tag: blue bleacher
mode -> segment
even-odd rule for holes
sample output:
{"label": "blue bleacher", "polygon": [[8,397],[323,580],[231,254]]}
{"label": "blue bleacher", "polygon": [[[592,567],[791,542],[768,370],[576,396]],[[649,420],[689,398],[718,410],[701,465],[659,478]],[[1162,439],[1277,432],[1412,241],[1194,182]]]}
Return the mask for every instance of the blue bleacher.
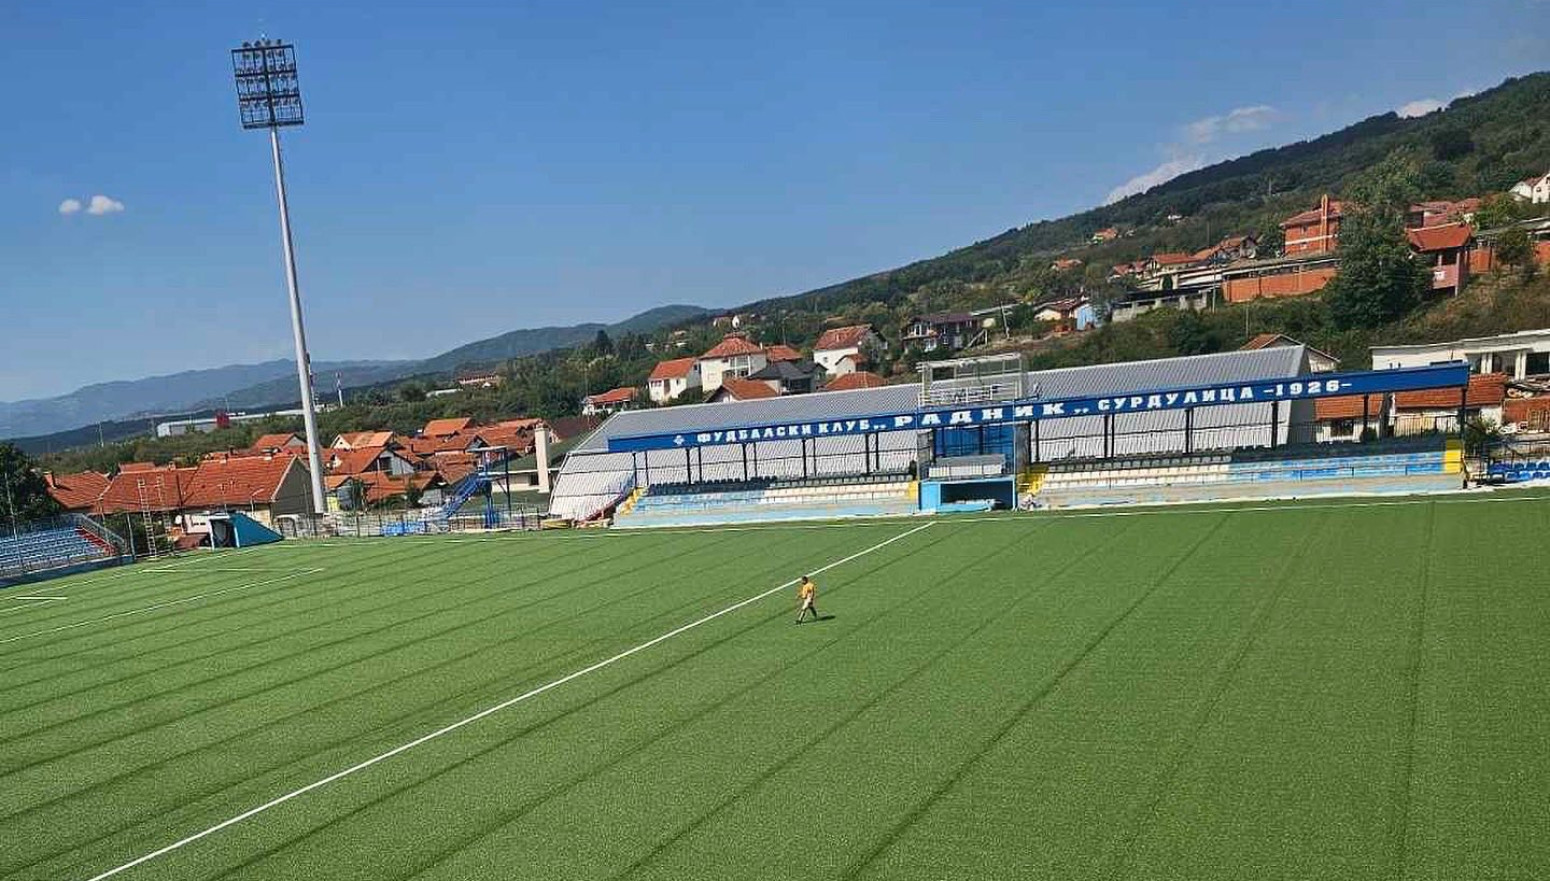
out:
{"label": "blue bleacher", "polygon": [[917,511],[908,473],[888,474],[829,476],[783,481],[766,478],[743,482],[692,484],[654,484],[637,500],[633,508],[616,516],[615,526],[623,528],[709,525],[790,520],[909,515]]}
{"label": "blue bleacher", "polygon": [[68,519],[41,525],[33,525],[27,531],[16,534],[0,536],[0,585],[27,580],[37,576],[66,571],[85,565],[114,561],[121,556],[111,540],[95,533],[86,527]]}

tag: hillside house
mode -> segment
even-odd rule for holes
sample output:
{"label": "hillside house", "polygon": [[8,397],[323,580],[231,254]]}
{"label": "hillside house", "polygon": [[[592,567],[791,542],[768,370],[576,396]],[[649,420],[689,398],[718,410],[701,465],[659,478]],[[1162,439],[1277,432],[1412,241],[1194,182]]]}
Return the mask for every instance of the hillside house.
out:
{"label": "hillside house", "polygon": [[1385,433],[1385,426],[1388,420],[1389,395],[1381,394],[1368,395],[1355,395],[1319,398],[1314,401],[1314,413],[1315,441],[1320,443],[1361,441],[1365,432],[1371,437],[1378,437]]}
{"label": "hillside house", "polygon": [[1308,360],[1308,369],[1315,373],[1337,371],[1340,362],[1337,357],[1312,347],[1282,333],[1263,333],[1254,337],[1240,347],[1240,351],[1251,351],[1282,347],[1304,347]]}
{"label": "hillside house", "polygon": [[1274,298],[1302,296],[1321,290],[1335,275],[1340,261],[1334,252],[1305,250],[1296,254],[1273,259],[1244,261],[1224,267],[1221,272],[1223,297],[1230,303],[1239,303],[1261,298]]}
{"label": "hillside house", "polygon": [[[234,457],[204,460],[187,480],[182,507],[186,515],[221,510],[240,510],[267,526],[273,527],[278,517],[286,515],[304,515],[313,513],[309,476],[301,459],[293,456],[275,457]],[[199,519],[190,515],[186,519],[189,532],[198,532]]]}
{"label": "hillside house", "polygon": [[331,450],[325,459],[325,467],[330,474],[351,476],[369,473],[385,473],[400,476],[416,471],[416,461],[398,450],[390,447],[362,447],[349,450]]}
{"label": "hillside house", "polygon": [[824,331],[814,346],[813,359],[827,374],[836,375],[855,371],[871,362],[876,354],[884,350],[886,344],[869,323],[835,328]]}
{"label": "hillside house", "polygon": [[1411,248],[1432,273],[1432,289],[1452,295],[1459,293],[1467,282],[1469,271],[1469,251],[1473,245],[1473,228],[1464,223],[1409,229],[1406,234]]}
{"label": "hillside house", "polygon": [[648,396],[653,403],[662,404],[675,400],[691,390],[697,391],[701,385],[701,377],[698,359],[691,357],[686,357],[659,362],[653,369],[648,378]]}
{"label": "hillside house", "polygon": [[250,450],[256,454],[272,454],[284,452],[305,453],[307,445],[303,437],[295,433],[274,433],[260,436],[250,446]]}
{"label": "hillside house", "polygon": [[1513,185],[1509,192],[1513,198],[1533,204],[1539,204],[1550,203],[1550,171],[1542,175],[1525,179]]}
{"label": "hillside house", "polygon": [[1449,433],[1458,431],[1461,407],[1465,423],[1478,417],[1501,425],[1506,394],[1507,375],[1499,373],[1473,374],[1463,395],[1456,389],[1449,388],[1395,393],[1393,397],[1392,413],[1393,435],[1400,436],[1436,432]]}
{"label": "hillside house", "polygon": [[343,433],[337,436],[331,445],[331,449],[340,450],[349,450],[364,447],[386,447],[393,443],[393,432],[381,431],[362,431],[358,432]]}
{"label": "hillside house", "polygon": [[601,393],[587,396],[582,399],[581,409],[582,415],[593,416],[607,415],[634,407],[638,392],[634,387],[619,387]]}
{"label": "hillside house", "polygon": [[51,471],[45,471],[43,475],[48,493],[63,510],[73,513],[86,513],[92,511],[109,486],[110,480],[106,475],[91,471],[69,474],[58,475]]}
{"label": "hillside house", "polygon": [[448,438],[456,435],[472,427],[474,420],[470,417],[451,417],[453,418],[431,419],[421,431],[421,437],[430,438]]}
{"label": "hillside house", "polygon": [[1226,237],[1216,243],[1193,254],[1194,259],[1200,263],[1228,263],[1241,260],[1256,259],[1258,252],[1258,244],[1257,237],[1251,234]]}
{"label": "hillside house", "polygon": [[769,363],[768,354],[764,348],[754,343],[744,333],[732,333],[698,358],[701,381],[701,386],[708,394],[717,391],[726,378],[743,378],[761,369]]}
{"label": "hillside house", "polygon": [[1053,261],[1050,265],[1051,271],[1060,272],[1065,272],[1081,268],[1084,262],[1079,258],[1060,258]]}
{"label": "hillside house", "polygon": [[788,345],[782,344],[775,344],[765,347],[766,358],[769,362],[788,361],[802,361],[803,357],[800,351]]}
{"label": "hillside house", "polygon": [[824,386],[823,391],[843,391],[881,387],[887,385],[887,381],[882,376],[866,371],[856,371],[837,376]]}
{"label": "hillside house", "polygon": [[939,349],[956,350],[972,344],[981,330],[978,319],[965,311],[927,314],[914,317],[907,323],[903,339],[906,346],[914,345],[924,352],[931,352]]}
{"label": "hillside house", "polygon": [[1067,333],[1091,328],[1096,322],[1095,311],[1086,297],[1072,297],[1047,302],[1035,307],[1034,318],[1039,321],[1052,322],[1056,333]]}
{"label": "hillside house", "polygon": [[1120,236],[1119,230],[1114,227],[1108,227],[1097,231],[1092,235],[1090,241],[1094,244],[1099,244],[1115,240]]}
{"label": "hillside house", "polygon": [[825,373],[818,365],[811,361],[776,360],[769,363],[764,368],[749,375],[747,380],[766,383],[779,394],[807,394],[816,389]]}
{"label": "hillside house", "polygon": [[780,393],[767,383],[742,377],[728,376],[717,388],[709,393],[706,399],[706,403],[721,403],[762,399],[778,397]]}
{"label": "hillside house", "polygon": [[1285,242],[1283,252],[1285,256],[1329,253],[1335,250],[1338,240],[1339,229],[1344,204],[1326,194],[1321,199],[1318,207],[1295,215],[1282,221],[1279,225],[1284,232]]}

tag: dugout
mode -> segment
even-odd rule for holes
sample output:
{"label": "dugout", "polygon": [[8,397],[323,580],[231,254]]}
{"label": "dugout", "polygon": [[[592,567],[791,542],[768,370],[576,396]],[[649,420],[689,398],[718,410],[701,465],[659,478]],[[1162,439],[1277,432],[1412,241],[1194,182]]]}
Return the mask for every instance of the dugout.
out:
{"label": "dugout", "polygon": [[282,540],[282,535],[240,512],[221,512],[208,515],[212,548],[241,548],[277,542]]}
{"label": "dugout", "polygon": [[1055,463],[1100,462],[1216,451],[1297,449],[1312,444],[1316,437],[1315,400],[1334,395],[1382,395],[1399,389],[1448,387],[1463,383],[1457,366],[1312,375],[1305,347],[1289,347],[1030,372],[1016,355],[926,363],[917,383],[728,403],[618,412],[572,450],[562,467],[550,505],[553,516],[582,520],[607,511],[639,490],[710,494],[828,483],[838,488],[904,476],[915,482],[921,510],[941,510],[976,504],[986,507],[1012,504],[1032,474]]}

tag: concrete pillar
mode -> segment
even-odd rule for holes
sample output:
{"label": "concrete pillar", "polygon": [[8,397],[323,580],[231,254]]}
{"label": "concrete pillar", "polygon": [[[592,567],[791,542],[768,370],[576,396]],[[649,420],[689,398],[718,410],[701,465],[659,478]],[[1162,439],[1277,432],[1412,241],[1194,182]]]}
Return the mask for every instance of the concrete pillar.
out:
{"label": "concrete pillar", "polygon": [[538,475],[538,491],[543,494],[550,494],[551,488],[549,446],[550,439],[548,426],[541,424],[535,434],[535,463]]}
{"label": "concrete pillar", "polygon": [[1527,363],[1529,354],[1529,350],[1523,350],[1516,353],[1512,373],[1512,378],[1517,379],[1523,379],[1527,374]]}

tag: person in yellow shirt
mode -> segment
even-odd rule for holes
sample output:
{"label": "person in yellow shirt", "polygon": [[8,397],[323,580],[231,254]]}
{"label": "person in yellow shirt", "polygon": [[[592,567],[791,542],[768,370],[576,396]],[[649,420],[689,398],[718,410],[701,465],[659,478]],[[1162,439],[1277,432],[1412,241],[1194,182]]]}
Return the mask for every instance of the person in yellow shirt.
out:
{"label": "person in yellow shirt", "polygon": [[798,591],[798,596],[800,604],[799,612],[795,623],[802,624],[809,611],[814,621],[819,619],[819,614],[816,608],[816,586],[810,575],[805,575],[799,580]]}

